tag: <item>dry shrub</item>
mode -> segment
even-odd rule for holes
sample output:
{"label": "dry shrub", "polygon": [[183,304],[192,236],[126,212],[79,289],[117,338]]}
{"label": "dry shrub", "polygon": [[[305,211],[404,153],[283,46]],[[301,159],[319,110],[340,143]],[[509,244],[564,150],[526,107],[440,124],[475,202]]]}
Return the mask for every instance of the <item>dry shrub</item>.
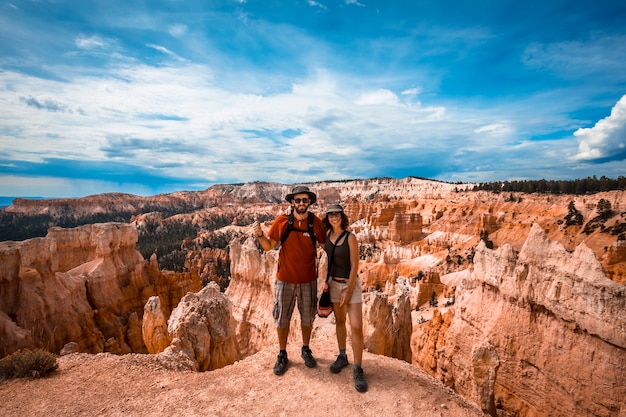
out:
{"label": "dry shrub", "polygon": [[54,371],[58,368],[57,359],[55,355],[47,351],[38,349],[36,350],[22,349],[4,358],[0,359],[0,381],[14,378],[29,377],[42,377]]}

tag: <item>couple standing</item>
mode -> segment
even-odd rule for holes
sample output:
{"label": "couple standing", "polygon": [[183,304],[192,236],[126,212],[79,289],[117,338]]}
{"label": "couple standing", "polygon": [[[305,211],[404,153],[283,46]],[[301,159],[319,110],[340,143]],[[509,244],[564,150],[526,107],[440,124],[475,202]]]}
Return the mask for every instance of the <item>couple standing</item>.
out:
{"label": "couple standing", "polygon": [[[292,230],[281,245],[276,276],[273,316],[277,330],[280,351],[274,366],[274,374],[281,375],[287,370],[288,359],[286,350],[290,323],[296,300],[300,314],[303,345],[301,355],[307,367],[315,367],[317,364],[309,346],[313,323],[317,309],[317,275],[315,242],[322,243],[330,260],[332,252],[332,265],[328,265],[330,279],[328,283],[336,322],[336,333],[339,350],[337,358],[330,366],[330,372],[337,373],[349,364],[346,352],[346,313],[350,319],[354,360],[354,383],[356,391],[363,392],[367,391],[367,384],[362,367],[362,357],[364,348],[362,322],[362,287],[357,275],[358,270],[359,250],[355,234],[346,231],[350,222],[339,204],[329,205],[323,219],[313,216],[311,224],[315,239],[311,238],[309,231],[309,207],[317,201],[316,195],[305,186],[296,186],[285,198],[291,205],[294,221]],[[254,233],[258,236],[262,248],[267,251],[276,247],[288,226],[289,218],[287,214],[281,214],[275,219],[266,237],[258,221],[253,224]]]}

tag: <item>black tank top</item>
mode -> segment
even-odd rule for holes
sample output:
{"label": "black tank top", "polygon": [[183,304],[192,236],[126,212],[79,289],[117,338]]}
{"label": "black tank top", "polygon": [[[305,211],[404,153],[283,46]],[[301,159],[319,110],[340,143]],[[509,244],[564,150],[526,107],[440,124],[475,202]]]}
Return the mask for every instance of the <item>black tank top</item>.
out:
{"label": "black tank top", "polygon": [[[350,258],[350,252],[348,240],[350,235],[347,234],[340,245],[336,246],[334,252],[332,265],[330,265],[330,271],[329,275],[340,278],[349,278],[351,269]],[[333,249],[333,245],[329,237],[328,239],[327,237],[324,248],[327,254],[329,260]]]}

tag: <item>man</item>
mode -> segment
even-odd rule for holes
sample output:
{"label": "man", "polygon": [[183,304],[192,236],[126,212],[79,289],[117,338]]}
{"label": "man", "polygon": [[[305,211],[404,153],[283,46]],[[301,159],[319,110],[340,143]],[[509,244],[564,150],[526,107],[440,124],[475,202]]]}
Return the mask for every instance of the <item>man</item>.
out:
{"label": "man", "polygon": [[316,362],[309,347],[310,338],[317,307],[317,270],[316,257],[317,250],[310,233],[311,228],[316,242],[324,245],[326,238],[325,229],[321,220],[316,216],[309,217],[309,209],[317,200],[316,195],[305,186],[297,186],[284,198],[290,203],[293,216],[293,225],[286,239],[282,236],[289,227],[290,215],[280,214],[274,221],[266,237],[259,223],[255,221],[253,225],[254,232],[259,238],[262,248],[266,251],[273,249],[281,241],[275,285],[275,296],[273,314],[278,336],[280,351],[273,370],[276,375],[281,375],[287,370],[288,360],[286,348],[289,334],[290,322],[296,301],[300,313],[303,344],[301,354],[306,366],[312,368],[316,366]]}

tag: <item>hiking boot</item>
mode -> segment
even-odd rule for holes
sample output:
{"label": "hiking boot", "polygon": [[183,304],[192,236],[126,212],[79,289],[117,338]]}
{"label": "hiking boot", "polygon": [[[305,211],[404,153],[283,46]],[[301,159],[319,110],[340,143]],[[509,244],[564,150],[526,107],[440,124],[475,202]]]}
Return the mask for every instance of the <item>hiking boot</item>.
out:
{"label": "hiking boot", "polygon": [[356,390],[360,392],[364,392],[367,391],[368,386],[366,381],[362,367],[358,366],[355,366],[353,376],[354,374],[354,385]]}
{"label": "hiking boot", "polygon": [[336,361],[331,364],[330,367],[330,371],[333,373],[339,373],[344,367],[348,366],[349,362],[348,361],[347,355],[338,354]]}
{"label": "hiking boot", "polygon": [[303,346],[302,349],[301,356],[304,360],[305,365],[310,368],[316,367],[317,363],[312,354],[312,353],[311,349],[307,346]]}
{"label": "hiking boot", "polygon": [[280,352],[277,358],[276,362],[274,366],[273,371],[275,375],[280,375],[284,374],[287,368],[288,360],[288,358],[286,352]]}

